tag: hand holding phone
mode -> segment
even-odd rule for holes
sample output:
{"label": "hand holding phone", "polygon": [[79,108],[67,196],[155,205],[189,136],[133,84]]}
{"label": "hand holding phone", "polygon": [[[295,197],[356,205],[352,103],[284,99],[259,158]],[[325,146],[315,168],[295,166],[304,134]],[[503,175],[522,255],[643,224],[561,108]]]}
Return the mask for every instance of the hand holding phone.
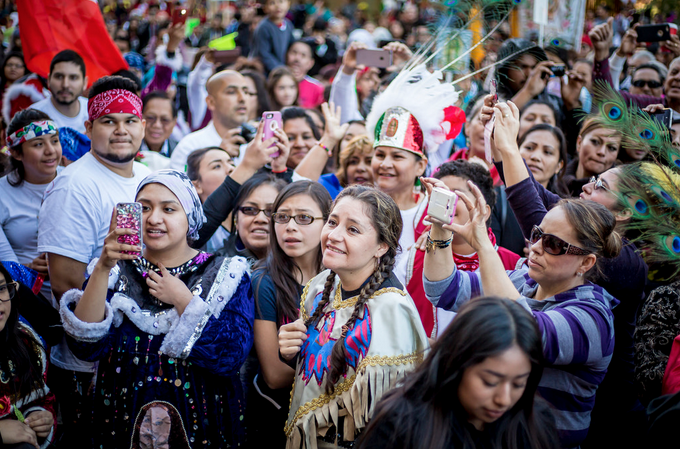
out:
{"label": "hand holding phone", "polygon": [[637,36],[637,41],[646,43],[655,42],[660,42],[670,40],[671,32],[671,26],[667,23],[662,24],[641,25],[636,28]]}
{"label": "hand holding phone", "polygon": [[665,108],[660,112],[652,114],[651,115],[654,119],[670,130],[673,123],[674,114],[673,110],[669,108]]}
{"label": "hand holding phone", "polygon": [[[134,234],[122,235],[117,238],[118,243],[142,247],[142,204],[137,202],[132,203],[118,203],[116,206],[116,227],[118,228],[131,229],[136,232]],[[139,252],[133,251],[121,251],[122,254],[129,254],[142,256]]]}
{"label": "hand holding phone", "polygon": [[[262,115],[262,119],[264,122],[264,128],[263,137],[262,141],[265,141],[275,136],[274,132],[276,128],[283,129],[282,118],[280,111],[265,111]],[[281,153],[277,151],[277,152],[271,154],[271,158],[277,158]]]}
{"label": "hand holding phone", "polygon": [[178,7],[176,7],[173,12],[173,14],[172,21],[173,25],[180,24],[185,24],[187,19],[188,14],[186,9]]}
{"label": "hand holding phone", "polygon": [[452,224],[458,200],[458,196],[453,192],[439,187],[434,187],[432,192],[428,206],[427,214],[431,217],[445,224]]}
{"label": "hand holding phone", "polygon": [[356,61],[357,65],[363,65],[367,67],[387,68],[393,65],[393,55],[391,50],[387,49],[356,49]]}

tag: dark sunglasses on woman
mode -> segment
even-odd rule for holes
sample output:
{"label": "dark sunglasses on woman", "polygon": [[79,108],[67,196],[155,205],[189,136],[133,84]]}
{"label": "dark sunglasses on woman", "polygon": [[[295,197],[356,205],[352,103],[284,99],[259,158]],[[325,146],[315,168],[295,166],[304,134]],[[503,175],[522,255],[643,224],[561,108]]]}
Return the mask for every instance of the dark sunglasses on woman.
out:
{"label": "dark sunglasses on woman", "polygon": [[544,251],[549,254],[557,256],[566,254],[575,255],[586,255],[591,254],[591,252],[566,242],[560,238],[554,235],[544,233],[539,227],[535,225],[532,230],[531,235],[529,240],[532,245],[535,244],[538,240],[542,240],[542,246]]}

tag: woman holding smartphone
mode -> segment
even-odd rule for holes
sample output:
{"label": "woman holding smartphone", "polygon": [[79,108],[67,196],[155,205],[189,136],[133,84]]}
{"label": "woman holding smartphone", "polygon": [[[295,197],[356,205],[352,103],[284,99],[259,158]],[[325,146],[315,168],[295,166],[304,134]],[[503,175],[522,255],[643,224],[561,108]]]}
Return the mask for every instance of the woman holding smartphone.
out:
{"label": "woman holding smartphone", "polygon": [[393,269],[401,226],[401,217],[395,202],[385,194],[370,187],[352,185],[341,192],[335,202],[321,236],[323,265],[328,269],[312,279],[303,290],[300,305],[300,318],[295,322],[281,326],[279,333],[280,356],[295,368],[295,378],[288,420],[285,427],[288,448],[332,447],[336,443],[341,447],[349,447],[372,415],[375,406],[384,393],[394,386],[422,360],[428,343],[415,306],[402,285],[394,276]]}
{"label": "woman holding smartphone", "polygon": [[[113,448],[129,447],[135,422],[144,418],[144,405],[162,399],[182,417],[182,437],[191,448],[210,443],[216,447],[235,446],[243,441],[243,409],[244,399],[238,372],[252,344],[253,308],[246,260],[238,257],[226,259],[192,249],[189,244],[205,220],[198,194],[186,174],[172,170],[163,170],[144,179],[138,188],[136,199],[142,206],[141,226],[144,248],[118,243],[119,237],[135,234],[135,230],[117,226],[115,213],[100,259],[90,264],[88,284],[84,291],[72,289],[63,296],[60,310],[69,345],[78,358],[98,362],[93,417],[98,426],[93,447]],[[162,430],[152,426],[153,439],[163,438]]]}

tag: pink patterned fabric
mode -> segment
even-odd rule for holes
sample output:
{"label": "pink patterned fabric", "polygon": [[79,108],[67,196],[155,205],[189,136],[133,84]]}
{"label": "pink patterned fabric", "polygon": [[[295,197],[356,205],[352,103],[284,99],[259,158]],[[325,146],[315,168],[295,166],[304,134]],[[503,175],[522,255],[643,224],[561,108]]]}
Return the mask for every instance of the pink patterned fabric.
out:
{"label": "pink patterned fabric", "polygon": [[142,117],[142,101],[135,93],[122,89],[113,89],[101,93],[92,98],[88,102],[88,107],[89,121],[92,122],[104,115],[118,113],[126,113],[135,115],[141,119]]}

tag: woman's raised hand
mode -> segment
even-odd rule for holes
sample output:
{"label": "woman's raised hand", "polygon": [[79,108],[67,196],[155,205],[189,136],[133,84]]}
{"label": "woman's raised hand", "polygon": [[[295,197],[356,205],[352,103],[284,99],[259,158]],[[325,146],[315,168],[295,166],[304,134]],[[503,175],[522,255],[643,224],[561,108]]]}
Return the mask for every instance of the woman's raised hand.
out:
{"label": "woman's raised hand", "polygon": [[307,329],[302,319],[299,319],[294,322],[281,326],[279,330],[279,350],[282,357],[287,360],[293,359],[300,350],[304,342],[307,338]]}
{"label": "woman's raised hand", "polygon": [[[117,212],[114,207],[112,215],[109,232],[105,239],[103,248],[98,263],[100,266],[109,270],[113,268],[119,260],[128,260],[137,259],[141,253],[143,247],[119,243],[118,238],[124,235],[135,235],[137,231],[127,228],[119,228],[116,226],[117,222]],[[124,251],[129,252],[133,252],[132,254],[124,253]]]}
{"label": "woman's raised hand", "polygon": [[517,151],[517,141],[520,125],[520,111],[513,102],[509,101],[506,103],[498,103],[493,107],[495,117],[494,138],[495,148],[502,152],[513,151]]}
{"label": "woman's raised hand", "polygon": [[349,126],[349,123],[341,124],[341,106],[336,107],[332,101],[330,104],[324,102],[321,107],[325,120],[325,130],[323,138],[324,142],[329,148],[333,147],[342,140]]}
{"label": "woman's raised hand", "polygon": [[485,215],[486,209],[486,202],[484,197],[480,190],[475,184],[468,180],[467,182],[474,195],[476,200],[476,205],[462,192],[457,190],[455,192],[458,196],[459,201],[462,201],[469,212],[469,218],[467,222],[461,225],[455,223],[442,225],[442,228],[449,230],[460,236],[474,249],[478,252],[485,244],[491,244],[488,234]]}
{"label": "woman's raised hand", "polygon": [[150,269],[147,273],[146,283],[149,288],[149,293],[164,303],[177,307],[180,316],[194,296],[184,282],[176,276],[174,276],[161,264],[159,264],[160,274],[159,274]]}

